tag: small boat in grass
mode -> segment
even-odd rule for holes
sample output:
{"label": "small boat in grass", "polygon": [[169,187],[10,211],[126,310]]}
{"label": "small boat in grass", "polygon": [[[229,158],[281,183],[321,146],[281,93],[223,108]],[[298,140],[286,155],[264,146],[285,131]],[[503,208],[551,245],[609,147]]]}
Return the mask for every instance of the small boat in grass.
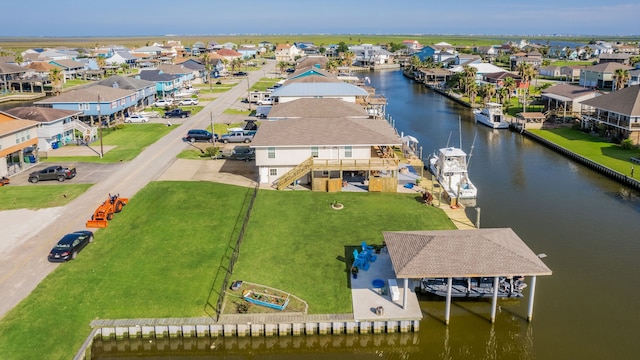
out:
{"label": "small boat in grass", "polygon": [[[494,278],[488,277],[475,278],[452,278],[451,298],[492,298],[494,293],[493,286]],[[523,290],[527,286],[522,277],[499,277],[498,298],[519,298],[524,297]],[[421,291],[443,297],[447,296],[447,278],[423,278],[421,281]]]}
{"label": "small boat in grass", "polygon": [[474,115],[475,121],[482,124],[495,129],[504,129],[509,128],[510,123],[506,121],[506,118],[502,110],[502,104],[497,103],[488,102],[483,109],[474,109]]}
{"label": "small boat in grass", "polygon": [[243,298],[249,302],[255,304],[271,308],[278,310],[283,310],[287,307],[289,300],[289,296],[284,297],[270,294],[257,292],[253,290],[245,290],[243,293]]}

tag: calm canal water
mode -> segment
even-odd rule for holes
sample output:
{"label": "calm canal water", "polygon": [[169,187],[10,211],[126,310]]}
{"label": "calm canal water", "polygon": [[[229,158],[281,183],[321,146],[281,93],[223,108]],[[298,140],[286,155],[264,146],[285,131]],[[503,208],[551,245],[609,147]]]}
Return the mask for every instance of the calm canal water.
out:
{"label": "calm canal water", "polygon": [[[638,357],[636,348],[640,333],[640,287],[638,283],[640,248],[640,198],[619,185],[515,133],[494,130],[474,124],[471,111],[403,77],[400,71],[367,73],[377,91],[388,98],[388,113],[392,115],[398,131],[415,136],[420,142],[425,156],[448,143],[459,146],[459,116],[461,117],[462,147],[469,153],[473,142],[469,176],[479,189],[477,205],[481,210],[481,228],[510,227],[537,253],[546,253],[545,263],[553,270],[553,275],[538,278],[532,323],[525,321],[527,300],[501,301],[495,324],[488,323],[490,303],[481,301],[453,303],[450,326],[443,325],[444,305],[442,301],[424,299],[420,302],[425,314],[420,331],[414,334],[316,336],[292,338],[218,339],[211,350],[212,340],[174,340],[107,343],[105,349],[121,349],[127,352],[94,352],[96,359],[124,358],[245,359],[267,360],[274,359],[332,360],[347,359],[626,359]],[[469,218],[476,219],[476,208],[467,208]]]}

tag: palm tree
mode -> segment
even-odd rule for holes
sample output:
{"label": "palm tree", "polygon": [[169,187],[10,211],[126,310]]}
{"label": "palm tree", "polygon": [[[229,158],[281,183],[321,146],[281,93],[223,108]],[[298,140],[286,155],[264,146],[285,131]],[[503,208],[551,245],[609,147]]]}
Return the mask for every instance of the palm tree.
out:
{"label": "palm tree", "polygon": [[496,89],[495,85],[491,84],[484,84],[480,87],[479,92],[481,97],[484,105],[485,104],[486,106],[486,103],[491,102],[492,97],[496,94]]}
{"label": "palm tree", "polygon": [[464,86],[464,91],[471,99],[471,95],[469,93],[469,89],[472,84],[475,84],[477,70],[475,67],[471,67],[471,66],[467,65],[463,66],[462,78],[462,82]]}
{"label": "palm tree", "polygon": [[277,65],[278,69],[279,69],[280,73],[284,73],[284,71],[288,68],[289,64],[288,63],[284,61],[280,61]]}
{"label": "palm tree", "polygon": [[59,95],[62,85],[63,79],[63,75],[64,77],[62,70],[58,67],[53,67],[49,72],[49,77],[54,95]]}
{"label": "palm tree", "polygon": [[517,85],[513,77],[507,77],[504,82],[503,86],[507,89],[507,101],[509,101],[511,97],[511,95],[515,90],[517,87]]}
{"label": "palm tree", "polygon": [[535,71],[529,63],[522,62],[518,64],[518,71],[522,79],[524,85],[523,102],[523,111],[527,112],[526,111],[526,102],[528,94],[529,83],[535,75]]}
{"label": "palm tree", "polygon": [[120,65],[120,67],[122,70],[124,74],[128,74],[129,73],[130,65],[126,63],[124,63]]}
{"label": "palm tree", "polygon": [[623,89],[629,80],[630,78],[629,71],[625,69],[616,69],[614,75],[615,82],[614,84],[614,88],[611,90],[618,90]]}
{"label": "palm tree", "polygon": [[474,81],[468,85],[469,97],[471,105],[474,105],[476,101],[476,97],[479,90],[477,83]]}
{"label": "palm tree", "polygon": [[326,69],[328,72],[335,73],[335,72],[337,69],[338,65],[336,61],[332,59],[333,60],[329,60],[326,65]]}
{"label": "palm tree", "polygon": [[506,99],[508,98],[509,94],[509,89],[504,86],[497,89],[497,94],[499,99],[498,101],[499,103],[504,105]]}
{"label": "palm tree", "polygon": [[213,69],[213,65],[210,61],[210,55],[207,51],[201,55],[203,65],[205,66],[206,75],[204,80],[209,82],[210,86],[210,90],[212,90],[212,88],[211,73]]}

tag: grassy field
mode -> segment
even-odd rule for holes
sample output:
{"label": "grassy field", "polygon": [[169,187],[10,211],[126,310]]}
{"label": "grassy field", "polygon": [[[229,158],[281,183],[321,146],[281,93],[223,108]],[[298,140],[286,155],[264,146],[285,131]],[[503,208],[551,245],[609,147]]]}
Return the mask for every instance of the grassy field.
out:
{"label": "grassy field", "polygon": [[[33,293],[0,321],[0,354],[11,354],[11,359],[68,359],[79,347],[89,332],[89,324],[92,319],[155,317],[197,317],[210,315],[208,304],[216,304],[221,273],[228,264],[229,252],[235,241],[246,210],[246,200],[252,189],[207,182],[153,182],[140,191],[106,229],[99,230],[94,241],[71,263],[62,264],[35,289]],[[350,291],[348,287],[348,248],[365,240],[371,243],[382,243],[382,230],[452,229],[453,225],[443,212],[421,204],[414,194],[378,194],[291,192],[262,191],[258,194],[233,277],[280,289],[308,301],[310,313],[338,313],[351,311]],[[333,201],[340,201],[346,207],[338,212],[329,208]]]}
{"label": "grassy field", "polygon": [[[630,161],[630,157],[640,157],[640,150],[636,149],[632,150],[626,150],[617,145],[586,133],[568,128],[560,128],[556,129],[534,130],[527,130],[546,139],[573,152],[621,173],[629,175],[631,167],[635,165]],[[640,178],[640,172],[635,172],[635,178]]]}
{"label": "grassy field", "polygon": [[[319,46],[325,46],[342,42],[349,44],[358,44],[365,43],[377,45],[381,44],[400,43],[405,40],[416,40],[425,45],[431,45],[440,42],[447,42],[455,46],[479,46],[500,44],[510,40],[518,40],[522,38],[543,44],[549,41],[568,41],[582,43],[587,43],[595,38],[591,37],[541,37],[475,35],[403,34],[392,35],[338,34],[331,35],[321,34],[297,34],[275,35],[264,34],[250,35],[216,35],[190,36],[152,36],[130,37],[82,37],[64,38],[22,37],[12,38],[0,37],[0,48],[17,51],[23,51],[32,47],[56,47],[60,46],[93,48],[115,43],[130,47],[138,47],[147,45],[154,42],[177,40],[181,41],[183,45],[187,46],[199,41],[206,43],[212,39],[219,43],[232,42],[239,45],[248,44],[256,44],[263,41],[267,41],[274,44],[291,43],[298,41],[311,42]],[[607,41],[638,41],[638,37],[612,36],[607,36],[596,39]]]}
{"label": "grassy field", "polygon": [[62,206],[70,202],[86,191],[93,185],[91,184],[59,184],[55,182],[54,186],[4,186],[0,188],[0,210],[31,209],[37,209]]}
{"label": "grassy field", "polygon": [[[80,157],[51,157],[42,160],[48,162],[83,162],[106,163],[111,163],[123,161],[129,161],[135,158],[141,151],[161,138],[173,129],[162,124],[156,123],[148,123],[146,124],[125,124],[122,129],[107,129],[103,130],[103,145],[116,147],[108,152],[101,159],[99,156],[91,157],[84,156]],[[99,151],[100,147],[100,143],[98,139],[89,145]],[[77,146],[75,145],[66,145],[69,146]]]}

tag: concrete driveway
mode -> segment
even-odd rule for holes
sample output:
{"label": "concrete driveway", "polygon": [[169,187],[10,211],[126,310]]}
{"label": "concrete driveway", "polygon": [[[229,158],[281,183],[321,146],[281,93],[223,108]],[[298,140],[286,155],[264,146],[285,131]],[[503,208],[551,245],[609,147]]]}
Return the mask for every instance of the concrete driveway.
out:
{"label": "concrete driveway", "polygon": [[[175,170],[176,155],[189,146],[181,140],[188,128],[204,128],[211,123],[211,116],[217,124],[223,117],[223,112],[226,108],[235,107],[239,98],[246,97],[247,88],[243,86],[235,86],[206,105],[203,111],[190,118],[184,119],[183,126],[178,126],[164,137],[148,147],[133,160],[125,163],[113,164],[111,168],[99,166],[93,167],[77,164],[79,175],[99,179],[89,190],[63,207],[35,211],[26,209],[0,212],[0,222],[3,226],[0,241],[0,254],[5,260],[0,263],[0,317],[3,316],[31,292],[59,264],[49,263],[46,257],[52,245],[64,234],[85,228],[85,222],[109,193],[118,193],[135,201],[134,195],[149,182],[163,178],[168,173]],[[249,72],[249,83],[254,83],[262,77],[263,71]],[[25,232],[18,229],[9,230],[7,225],[15,223],[30,228]],[[268,61],[264,71],[272,72],[275,67],[275,61]],[[239,181],[250,184],[252,175],[241,176]],[[216,160],[199,162],[206,164],[216,164]],[[213,174],[215,167],[203,172]],[[229,160],[225,160],[220,167],[219,172]],[[96,241],[101,241],[99,232],[96,237]],[[85,181],[80,178],[70,181]]]}
{"label": "concrete driveway", "polygon": [[[52,163],[49,162],[45,163],[40,163],[22,172],[11,177],[11,186],[44,186],[54,184],[94,183],[97,183],[109,176],[119,167],[123,165],[119,163],[109,164],[83,163],[76,162],[72,163],[62,162],[58,162]],[[43,181],[33,184],[28,182],[29,174],[35,171],[38,171],[46,167],[55,165],[68,166],[72,165],[76,167],[77,175],[72,179],[66,179],[63,183],[59,183],[56,181]]]}

